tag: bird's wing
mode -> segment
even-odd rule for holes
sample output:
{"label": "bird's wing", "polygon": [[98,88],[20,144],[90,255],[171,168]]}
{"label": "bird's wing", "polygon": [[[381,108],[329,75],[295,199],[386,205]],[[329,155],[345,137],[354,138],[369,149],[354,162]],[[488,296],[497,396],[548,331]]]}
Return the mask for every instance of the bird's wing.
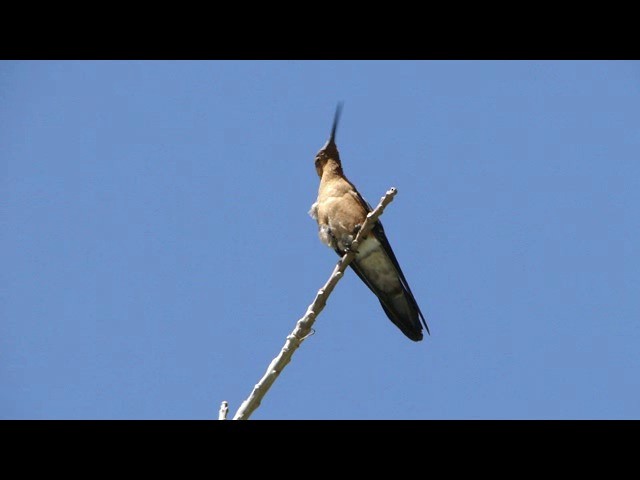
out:
{"label": "bird's wing", "polygon": [[[418,314],[420,320],[429,334],[430,334],[428,326],[407,281],[388,240],[381,222],[378,219],[371,232],[381,245],[394,267],[400,279],[406,297],[411,306]],[[351,267],[360,278],[378,297],[385,312],[390,319],[406,334],[405,327],[400,325],[397,317],[381,299],[385,298],[384,292],[380,292],[368,281],[355,260],[350,263]],[[373,210],[370,204],[365,200],[352,183],[346,180],[352,187],[355,196],[368,213]],[[337,254],[341,256],[345,253],[336,249]]]}

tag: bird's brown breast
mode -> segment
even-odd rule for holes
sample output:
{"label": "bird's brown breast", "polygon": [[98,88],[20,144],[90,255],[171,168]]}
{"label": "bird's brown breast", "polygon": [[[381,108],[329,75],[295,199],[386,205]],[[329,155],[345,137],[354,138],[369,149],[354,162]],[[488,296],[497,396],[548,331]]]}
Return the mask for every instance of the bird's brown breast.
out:
{"label": "bird's brown breast", "polygon": [[[323,177],[319,189],[315,212],[321,232],[321,240],[333,248],[337,247],[343,249],[354,239],[358,227],[365,221],[367,212],[358,199],[353,187],[344,178],[338,177],[327,179]],[[339,245],[330,244],[322,234],[323,228],[328,228],[333,238]]]}

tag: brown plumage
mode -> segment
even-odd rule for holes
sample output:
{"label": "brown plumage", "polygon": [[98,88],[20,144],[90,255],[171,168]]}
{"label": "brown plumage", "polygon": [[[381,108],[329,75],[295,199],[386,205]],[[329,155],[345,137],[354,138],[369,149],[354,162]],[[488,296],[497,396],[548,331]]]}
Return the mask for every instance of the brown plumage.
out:
{"label": "brown plumage", "polygon": [[[344,174],[335,140],[335,134],[342,106],[338,104],[330,137],[315,157],[315,167],[320,180],[317,201],[313,204],[309,213],[318,223],[320,240],[341,256],[349,249],[351,244],[371,207]],[[429,334],[429,329],[386,237],[382,224],[378,220],[372,230],[360,244],[356,256],[350,265],[353,270],[377,297],[389,319],[411,340],[419,341],[423,338],[422,325]]]}

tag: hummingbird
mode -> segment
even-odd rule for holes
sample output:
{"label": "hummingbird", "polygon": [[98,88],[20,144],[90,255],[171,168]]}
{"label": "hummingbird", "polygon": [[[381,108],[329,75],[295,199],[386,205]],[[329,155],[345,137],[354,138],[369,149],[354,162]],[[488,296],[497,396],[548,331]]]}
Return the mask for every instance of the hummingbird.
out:
{"label": "hummingbird", "polygon": [[[338,103],[329,139],[315,156],[315,169],[320,179],[317,200],[311,207],[309,215],[318,222],[318,232],[321,242],[331,248],[341,257],[350,250],[351,245],[372,207],[345,176],[335,140],[337,128],[343,104]],[[423,339],[423,327],[430,333],[426,321],[418,305],[387,238],[382,224],[378,219],[373,228],[358,246],[354,260],[349,265],[370,290],[375,294],[388,318],[410,339],[417,342]]]}

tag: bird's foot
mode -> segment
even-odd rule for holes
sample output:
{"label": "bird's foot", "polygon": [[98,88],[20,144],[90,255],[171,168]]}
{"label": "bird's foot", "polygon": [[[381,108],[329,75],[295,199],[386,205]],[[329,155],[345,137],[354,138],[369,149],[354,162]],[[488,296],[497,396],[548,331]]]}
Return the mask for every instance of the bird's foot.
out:
{"label": "bird's foot", "polygon": [[344,252],[345,254],[353,252],[353,253],[357,255],[359,252],[356,248],[348,247],[344,250]]}
{"label": "bird's foot", "polygon": [[345,241],[345,253],[352,252],[356,254],[358,254],[357,244],[354,245],[354,240],[356,237],[362,226],[361,224],[357,224],[354,228],[352,233],[349,237],[348,241]]}
{"label": "bird's foot", "polygon": [[352,252],[357,255],[359,252],[357,243],[351,241],[347,243],[345,243],[345,247],[344,250],[345,254],[348,253]]}

